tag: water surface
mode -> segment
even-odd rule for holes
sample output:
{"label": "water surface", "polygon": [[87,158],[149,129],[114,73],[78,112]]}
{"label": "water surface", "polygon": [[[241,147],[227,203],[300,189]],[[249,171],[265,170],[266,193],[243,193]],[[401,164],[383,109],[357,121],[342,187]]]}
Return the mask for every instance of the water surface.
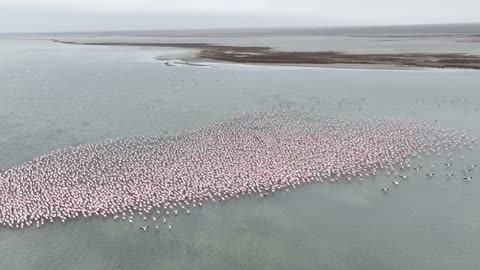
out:
{"label": "water surface", "polygon": [[[414,70],[335,69],[236,65],[212,63],[207,67],[178,66],[170,68],[153,59],[158,56],[178,53],[178,49],[133,48],[67,45],[40,40],[3,39],[0,46],[0,169],[16,165],[35,156],[66,146],[137,134],[150,135],[170,130],[192,129],[226,119],[234,114],[280,103],[308,104],[311,100],[320,100],[317,110],[332,115],[362,115],[370,117],[397,117],[414,120],[437,120],[441,126],[466,130],[475,136],[480,134],[478,105],[480,101],[480,77],[477,71],[420,69]],[[80,220],[63,224],[52,224],[41,229],[13,230],[0,228],[0,269],[370,269],[476,269],[477,259],[480,224],[478,171],[474,172],[474,181],[468,184],[458,178],[447,180],[443,175],[448,171],[441,166],[447,159],[443,156],[420,161],[428,167],[434,163],[439,177],[429,180],[421,173],[408,172],[411,178],[387,195],[378,191],[395,179],[383,175],[363,183],[315,184],[303,186],[289,193],[279,193],[267,199],[254,198],[209,205],[200,210],[194,210],[190,216],[182,215],[171,220],[175,232],[169,232],[165,225],[158,231],[141,232],[137,227],[146,224],[138,219],[132,224],[105,219]],[[451,170],[457,172],[471,162],[478,162],[479,152],[466,151],[465,161],[456,161]],[[443,102],[458,98],[460,103]]]}

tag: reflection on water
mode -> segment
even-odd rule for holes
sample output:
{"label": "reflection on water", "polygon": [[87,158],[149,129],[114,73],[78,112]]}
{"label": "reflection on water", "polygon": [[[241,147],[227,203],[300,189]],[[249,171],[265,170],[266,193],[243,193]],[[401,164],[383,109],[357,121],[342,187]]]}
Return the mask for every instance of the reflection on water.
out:
{"label": "reflection on water", "polygon": [[[22,231],[0,230],[0,269],[453,269],[474,269],[477,264],[476,257],[480,250],[477,244],[480,216],[475,206],[479,201],[477,194],[480,190],[478,169],[473,171],[473,180],[470,184],[461,179],[461,170],[471,163],[478,163],[478,150],[466,151],[464,162],[457,156],[451,168],[445,168],[446,155],[414,162],[423,163],[425,172],[434,164],[437,177],[428,180],[424,172],[407,171],[409,178],[386,195],[378,190],[394,181],[394,176],[380,175],[363,183],[315,184],[303,186],[289,193],[279,193],[267,199],[254,198],[208,205],[200,210],[192,210],[191,216],[181,215],[172,220],[173,233],[162,225],[159,231],[140,232],[137,227],[145,224],[138,219],[132,224],[99,219],[83,220]],[[0,150],[0,167],[6,168],[43,153],[66,146],[137,134],[159,134],[167,130],[193,129],[215,121],[223,120],[238,112],[249,111],[272,104],[305,103],[315,99],[321,101],[317,109],[327,114],[340,115],[362,115],[370,117],[398,117],[408,119],[437,120],[440,125],[467,131],[475,136],[480,134],[478,125],[480,94],[480,77],[476,71],[450,70],[363,70],[224,65],[219,68],[206,68],[186,65],[169,67],[159,62],[140,60],[168,53],[167,49],[156,50],[150,49],[68,46],[40,41],[7,41],[0,44]],[[459,175],[451,179],[444,177],[450,171]]]}

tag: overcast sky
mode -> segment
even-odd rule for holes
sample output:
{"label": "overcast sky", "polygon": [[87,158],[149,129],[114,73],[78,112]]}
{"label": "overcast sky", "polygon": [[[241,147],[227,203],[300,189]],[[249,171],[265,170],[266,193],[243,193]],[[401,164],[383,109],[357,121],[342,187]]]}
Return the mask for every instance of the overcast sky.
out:
{"label": "overcast sky", "polygon": [[253,27],[299,26],[375,25],[480,22],[480,0],[0,0],[0,32],[30,32],[115,30],[210,28]]}

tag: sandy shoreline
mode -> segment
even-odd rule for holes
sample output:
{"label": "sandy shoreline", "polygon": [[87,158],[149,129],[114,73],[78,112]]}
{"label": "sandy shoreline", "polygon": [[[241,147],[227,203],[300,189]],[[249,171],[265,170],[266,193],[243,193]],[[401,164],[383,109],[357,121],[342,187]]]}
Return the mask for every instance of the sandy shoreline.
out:
{"label": "sandy shoreline", "polygon": [[367,66],[371,68],[377,66],[382,67],[413,68],[411,67],[437,68],[480,69],[480,56],[457,53],[437,53],[433,54],[419,53],[382,54],[370,53],[346,53],[334,51],[320,51],[314,52],[292,51],[276,51],[269,47],[251,46],[234,46],[220,45],[205,43],[140,43],[118,42],[76,42],[56,40],[54,38],[53,42],[68,44],[87,45],[131,46],[168,47],[198,49],[199,51],[194,58],[198,60],[211,60],[234,63],[257,64],[303,65],[328,67],[349,66]]}

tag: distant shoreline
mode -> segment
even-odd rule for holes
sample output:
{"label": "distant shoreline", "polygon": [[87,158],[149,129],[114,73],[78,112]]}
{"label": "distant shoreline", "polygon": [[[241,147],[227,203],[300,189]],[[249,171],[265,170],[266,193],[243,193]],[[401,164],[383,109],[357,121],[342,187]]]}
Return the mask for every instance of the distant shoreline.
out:
{"label": "distant shoreline", "polygon": [[457,53],[436,53],[432,54],[424,53],[407,53],[389,54],[367,53],[346,53],[335,51],[318,51],[314,52],[296,51],[277,51],[270,47],[250,46],[236,46],[220,45],[205,43],[146,43],[124,42],[79,42],[63,41],[56,39],[51,40],[58,43],[81,45],[131,46],[168,47],[198,49],[199,51],[194,58],[198,60],[211,60],[235,63],[256,64],[309,65],[326,67],[330,66],[347,65],[389,66],[410,68],[414,67],[435,68],[480,69],[480,56]]}

